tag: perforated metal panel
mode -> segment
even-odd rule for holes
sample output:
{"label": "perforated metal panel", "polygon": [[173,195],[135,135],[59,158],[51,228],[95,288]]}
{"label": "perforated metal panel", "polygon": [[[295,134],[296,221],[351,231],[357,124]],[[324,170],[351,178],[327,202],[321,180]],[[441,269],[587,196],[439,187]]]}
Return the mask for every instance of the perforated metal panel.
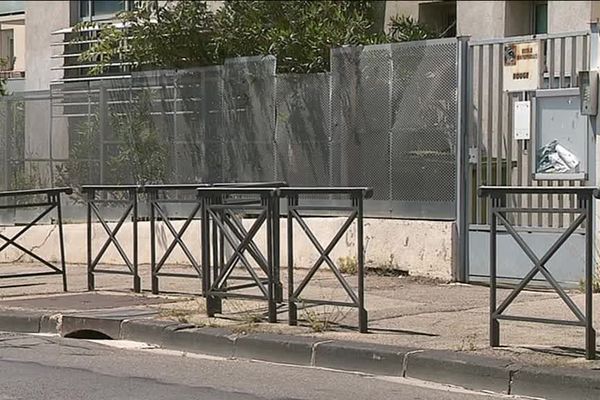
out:
{"label": "perforated metal panel", "polygon": [[335,147],[333,159],[334,181],[340,185],[373,186],[375,191],[374,199],[365,204],[369,214],[425,218],[454,218],[456,206],[457,108],[458,101],[457,40],[451,39],[354,48],[335,49],[332,53],[332,141]]}
{"label": "perforated metal panel", "polygon": [[[155,71],[135,73],[125,78],[71,82],[53,86],[52,99],[0,99],[0,112],[6,112],[0,138],[5,144],[0,163],[18,166],[3,169],[0,185],[10,185],[7,175],[29,163],[48,171],[49,182],[68,185],[149,182],[203,182],[284,180],[295,186],[372,186],[376,196],[365,204],[367,214],[398,217],[453,218],[455,206],[456,76],[456,39],[438,41],[344,48],[332,50],[332,73],[275,75],[276,61],[274,57],[255,57],[227,60],[224,65],[177,71]],[[31,152],[25,150],[26,127],[16,129],[14,121],[23,117],[34,103],[48,107],[50,117]]]}
{"label": "perforated metal panel", "polygon": [[277,112],[277,121],[275,142],[277,147],[277,179],[287,181],[294,185],[301,186],[329,186],[331,181],[330,126],[330,74],[278,74],[277,79],[277,94],[276,98]]}
{"label": "perforated metal panel", "polygon": [[8,167],[9,151],[7,137],[7,128],[8,110],[8,106],[7,102],[0,102],[0,172],[0,190],[7,190],[8,186],[8,174],[9,170]]}
{"label": "perforated metal panel", "polygon": [[430,44],[422,42],[409,43],[402,46],[394,46],[392,52],[393,69],[392,88],[392,125],[391,129],[392,155],[392,207],[395,212],[407,212],[414,216],[451,217],[455,215],[457,148],[457,88],[458,84],[457,63],[457,43],[444,41]]}
{"label": "perforated metal panel", "polygon": [[275,78],[276,60],[273,56],[230,59],[224,63],[224,85],[223,102],[224,106],[223,121],[224,126],[223,135],[225,168],[223,177],[225,181],[272,181],[275,177],[275,148],[274,144],[275,132]]}

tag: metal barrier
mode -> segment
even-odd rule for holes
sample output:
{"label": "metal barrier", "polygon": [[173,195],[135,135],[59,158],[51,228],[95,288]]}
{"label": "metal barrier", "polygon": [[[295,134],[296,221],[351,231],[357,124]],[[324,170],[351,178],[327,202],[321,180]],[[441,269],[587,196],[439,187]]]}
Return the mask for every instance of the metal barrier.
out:
{"label": "metal barrier", "polygon": [[[495,347],[500,346],[500,331],[499,320],[505,320],[544,323],[585,327],[585,350],[587,359],[595,359],[596,353],[595,345],[596,333],[593,327],[592,298],[593,264],[593,196],[597,195],[596,188],[590,187],[526,187],[482,186],[479,190],[479,197],[490,197],[490,346]],[[567,240],[585,221],[585,313],[578,307],[548,270],[545,265]],[[562,320],[537,317],[508,315],[504,313],[508,306],[514,301],[517,296],[539,272],[565,303],[575,316],[577,320]],[[576,215],[575,219],[549,248],[542,257],[538,257],[519,234],[505,214],[510,213],[572,213]],[[503,300],[501,304],[497,306],[497,226],[499,220],[534,265],[512,292]],[[507,205],[507,195],[523,195],[525,194],[562,195],[568,194],[577,196],[577,208],[531,208],[511,207]]]}
{"label": "metal barrier", "polygon": [[[356,307],[359,311],[359,330],[364,333],[368,330],[367,312],[364,306],[364,254],[363,231],[363,200],[372,197],[371,188],[287,188],[285,182],[256,183],[172,184],[150,185],[88,185],[81,187],[88,200],[88,289],[94,290],[94,273],[113,273],[133,275],[135,292],[141,291],[138,271],[138,193],[147,193],[150,207],[152,293],[159,293],[159,277],[164,276],[184,278],[200,278],[209,316],[222,312],[222,299],[233,297],[268,301],[268,322],[277,322],[277,304],[283,302],[283,292],[280,277],[280,198],[288,198],[288,275],[290,324],[297,324],[297,303]],[[355,292],[331,258],[329,254],[354,222],[357,221],[357,239],[358,288]],[[350,302],[305,299],[299,296],[324,262],[328,265],[350,298]],[[298,287],[294,288],[293,263],[293,221],[299,224],[320,254],[319,258]],[[309,215],[301,215],[301,211],[322,212],[350,212],[347,220],[325,248],[319,242],[304,220]],[[182,250],[196,273],[171,273],[161,271],[177,246]],[[115,246],[130,271],[98,269],[98,264],[111,243]],[[345,206],[299,204],[302,195],[348,196],[352,204]],[[113,229],[109,227],[98,206],[104,203],[125,204],[126,208]],[[129,216],[133,221],[133,256],[129,258],[116,235]],[[183,238],[193,221],[201,219],[200,231],[201,259],[194,257],[191,243],[186,243]],[[92,232],[93,214],[108,234],[108,239],[94,256],[92,246]],[[157,258],[156,225],[158,221],[163,222],[173,237],[161,256]],[[169,216],[163,206],[168,203],[192,204],[189,214],[178,217]],[[169,191],[192,191],[196,192],[196,200],[171,198],[165,194]],[[260,228],[266,229],[265,248],[261,249],[256,240]],[[123,199],[97,198],[97,193],[122,193]],[[244,225],[244,217],[255,218],[248,230]],[[239,265],[248,273],[245,277],[234,272]],[[176,218],[184,222],[178,231],[173,224]],[[258,293],[248,293],[253,287]]]}
{"label": "metal barrier", "polygon": [[[197,278],[202,279],[202,268],[201,261],[194,257],[193,252],[188,244],[184,241],[183,236],[193,221],[200,218],[201,204],[196,198],[196,190],[201,187],[208,187],[211,185],[205,184],[164,184],[160,185],[146,185],[143,189],[148,195],[148,199],[150,207],[150,225],[151,253],[151,286],[153,294],[159,294],[159,277]],[[161,271],[169,257],[178,245],[189,261],[195,272],[194,274],[186,273],[162,272]],[[162,256],[157,260],[156,231],[156,221],[161,221],[173,236],[173,238],[166,248]],[[163,206],[167,204],[192,204],[192,211],[185,217],[181,218],[174,218],[167,213]],[[192,191],[194,195],[192,199],[178,199],[168,198],[165,193],[169,191]],[[185,221],[178,231],[173,225],[174,219],[179,219]]]}
{"label": "metal barrier", "polygon": [[[142,290],[138,269],[138,200],[137,195],[140,188],[136,185],[83,185],[82,192],[86,194],[87,202],[87,260],[88,290],[95,290],[95,273],[131,275],[133,278],[133,290],[138,293]],[[120,271],[96,268],[111,243],[113,244],[128,268],[128,271]],[[111,229],[97,206],[101,204],[124,204],[126,208],[119,218],[115,228]],[[133,224],[132,251],[131,260],[123,248],[117,237],[119,231],[129,216]],[[92,232],[93,214],[95,216],[109,237],[98,252],[94,256],[92,244]],[[119,199],[95,198],[98,193],[119,193],[125,198]]]}
{"label": "metal barrier", "polygon": [[[63,290],[67,292],[67,283],[64,240],[62,216],[61,194],[72,195],[72,189],[64,187],[62,188],[36,189],[30,190],[6,191],[0,192],[0,198],[26,198],[34,196],[45,196],[45,200],[37,200],[22,202],[17,201],[13,204],[6,204],[0,205],[0,209],[10,209],[39,208],[44,207],[44,209],[14,235],[10,238],[0,232],[0,237],[4,242],[0,248],[0,252],[11,246],[15,247],[47,267],[52,271],[44,272],[38,272],[4,275],[0,275],[0,279],[54,275],[62,275],[63,286]],[[50,213],[56,208],[60,253],[60,266],[57,266],[16,242],[16,240],[24,234]]]}
{"label": "metal barrier", "polygon": [[[231,297],[266,300],[268,304],[268,322],[277,322],[277,303],[283,299],[279,274],[279,200],[277,188],[227,187],[198,188],[198,198],[202,205],[202,264],[204,268],[204,291],[207,303],[207,314],[211,316],[220,312],[222,299]],[[266,230],[266,255],[255,242],[256,235],[263,225]],[[243,217],[248,215],[255,215],[255,221],[249,229],[244,228]],[[249,275],[245,277],[233,275],[235,267],[240,263]],[[222,249],[225,244],[232,248],[232,255],[226,257]],[[250,288],[257,288],[260,294],[246,293]],[[257,271],[246,256],[246,252],[258,267]],[[219,243],[214,239],[221,234],[225,242]],[[246,283],[229,285],[230,281],[246,281]]]}
{"label": "metal barrier", "polygon": [[[363,215],[363,200],[371,197],[373,193],[372,188],[284,188],[280,189],[280,194],[288,199],[287,222],[288,280],[289,325],[297,325],[297,304],[333,305],[358,308],[359,331],[365,334],[368,330],[368,315],[364,305],[364,260]],[[334,261],[330,258],[330,253],[355,221],[357,222],[357,264],[358,286],[356,293],[352,288]],[[301,298],[302,293],[323,263],[327,264],[351,300],[351,302],[309,299]],[[294,222],[297,222],[319,253],[319,257],[297,287],[294,284],[294,239],[293,234]],[[345,222],[325,247],[319,241],[304,219],[311,215],[302,215],[301,212],[328,212],[331,211],[350,213]],[[302,195],[347,195],[351,201],[351,206],[326,206],[310,204],[302,204],[300,200]]]}
{"label": "metal barrier", "polygon": [[[200,219],[201,203],[197,199],[196,192],[198,188],[217,187],[247,187],[251,188],[270,187],[280,187],[287,186],[286,182],[277,181],[273,182],[236,183],[188,184],[152,184],[143,186],[142,190],[147,193],[150,207],[151,239],[151,257],[152,293],[159,294],[159,277],[196,278],[203,279],[201,260],[195,258],[189,244],[184,241],[183,236],[194,220]],[[161,271],[169,257],[177,246],[182,250],[194,269],[195,274],[162,272]],[[163,222],[174,238],[168,245],[164,253],[157,262],[156,229],[156,224],[159,221]],[[170,217],[163,206],[167,204],[192,204],[192,209],[186,217]],[[167,198],[167,193],[174,191],[194,192],[194,199]],[[212,239],[213,245],[219,252],[223,252],[224,246],[224,237],[222,233],[217,236],[215,228]],[[177,219],[182,220],[183,224],[178,231],[171,223]],[[219,254],[219,259],[223,258],[224,254]]]}

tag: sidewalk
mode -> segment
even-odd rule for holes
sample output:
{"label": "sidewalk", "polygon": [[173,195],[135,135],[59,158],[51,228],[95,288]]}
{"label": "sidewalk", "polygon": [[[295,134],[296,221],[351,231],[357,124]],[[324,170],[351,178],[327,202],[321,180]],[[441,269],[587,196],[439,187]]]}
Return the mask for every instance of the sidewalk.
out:
{"label": "sidewalk", "polygon": [[[205,316],[203,298],[192,295],[199,292],[200,281],[193,279],[165,278],[161,283],[161,290],[181,293],[155,296],[146,291],[136,296],[128,290],[131,286],[131,277],[114,275],[98,275],[96,281],[99,292],[87,294],[85,266],[72,265],[68,268],[70,293],[62,295],[60,276],[23,280],[0,280],[0,329],[11,330],[9,326],[2,326],[2,314],[26,314],[25,310],[46,315],[59,314],[118,320],[149,318],[167,321],[159,324],[163,327],[176,323],[201,327],[226,328],[229,336],[244,337],[265,333],[291,336],[314,344],[329,341],[352,341],[355,346],[362,344],[391,345],[408,352],[421,349],[445,350],[452,353],[439,353],[441,362],[445,356],[482,356],[497,360],[507,366],[525,365],[529,366],[577,368],[574,373],[599,378],[597,387],[600,391],[600,361],[586,361],[583,356],[584,334],[582,328],[506,321],[501,323],[501,348],[491,349],[488,345],[488,288],[481,286],[450,284],[415,278],[368,275],[366,279],[366,302],[369,313],[370,334],[359,334],[356,330],[356,310],[329,306],[299,311],[300,327],[288,327],[286,309],[281,309],[279,324],[267,324],[262,318],[267,309],[263,303],[238,300],[224,300],[224,314],[210,319]],[[512,314],[572,319],[569,310],[554,292],[522,292],[509,310]],[[321,272],[312,286],[308,287],[307,297],[344,300],[345,296],[332,273]],[[595,299],[594,319],[596,328],[600,326],[600,294]],[[145,265],[140,271],[144,290],[148,290],[149,270]],[[23,266],[2,266],[3,274],[23,270]],[[571,293],[576,304],[583,306],[583,295],[576,290]],[[189,272],[189,268],[170,266],[170,271]],[[509,293],[508,289],[499,290],[500,300]],[[62,334],[68,328],[63,317]]]}

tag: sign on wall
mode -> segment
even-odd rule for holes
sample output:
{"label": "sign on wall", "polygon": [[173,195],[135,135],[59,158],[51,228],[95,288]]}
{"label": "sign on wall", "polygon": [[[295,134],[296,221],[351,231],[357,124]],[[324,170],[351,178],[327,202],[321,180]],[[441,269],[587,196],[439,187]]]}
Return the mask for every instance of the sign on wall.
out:
{"label": "sign on wall", "polygon": [[540,55],[538,42],[527,42],[525,43],[510,43],[504,44],[503,83],[505,91],[530,91],[538,89],[539,75],[539,61]]}

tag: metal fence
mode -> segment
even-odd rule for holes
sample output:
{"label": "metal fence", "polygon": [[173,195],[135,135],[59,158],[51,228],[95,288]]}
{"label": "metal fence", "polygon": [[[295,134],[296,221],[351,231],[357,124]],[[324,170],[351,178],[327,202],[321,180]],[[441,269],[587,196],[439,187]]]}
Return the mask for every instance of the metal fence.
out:
{"label": "metal fence", "polygon": [[[589,69],[590,59],[590,32],[577,32],[568,34],[528,36],[470,42],[469,61],[470,81],[468,124],[469,138],[471,191],[470,224],[485,226],[489,225],[489,199],[476,197],[477,188],[484,185],[531,186],[580,186],[585,184],[586,178],[566,180],[556,180],[536,179],[534,175],[536,151],[542,144],[535,135],[529,140],[518,140],[513,137],[513,109],[515,101],[532,100],[536,99],[536,92],[507,92],[503,90],[504,43],[538,42],[541,53],[539,89],[562,89],[578,87],[577,76],[580,71]],[[573,216],[567,213],[536,213],[511,215],[517,226],[549,228],[561,228],[573,221]],[[575,195],[537,195],[529,194],[524,196],[514,196],[511,201],[517,206],[538,207],[560,207],[573,208],[577,205]],[[587,141],[586,136],[579,140]]]}
{"label": "metal fence", "polygon": [[[574,134],[564,127],[572,125],[568,120],[579,107],[578,72],[591,68],[591,45],[596,36],[587,31],[559,34],[527,36],[469,41],[466,105],[468,164],[465,176],[468,181],[468,210],[465,220],[468,224],[469,256],[467,274],[473,280],[488,279],[490,268],[487,247],[489,242],[491,199],[477,197],[477,189],[482,186],[547,187],[547,192],[511,193],[507,195],[508,206],[520,209],[537,209],[537,212],[511,212],[505,217],[531,243],[539,249],[547,247],[559,237],[560,232],[576,219],[572,212],[556,212],[551,209],[573,210],[577,208],[577,195],[551,191],[552,187],[577,187],[596,182],[592,155],[595,150],[593,129]],[[536,42],[539,52],[539,90],[521,91],[506,91],[504,79],[505,44]],[[565,244],[553,259],[548,261],[548,267],[559,281],[575,286],[584,275],[584,229],[579,229]],[[587,173],[577,174],[537,174],[537,159],[540,148],[551,139],[557,139],[577,155]],[[498,252],[507,256],[498,259],[498,278],[511,281],[521,280],[529,261],[519,250],[516,243],[502,229],[498,237]],[[531,138],[523,140],[515,135],[513,127],[515,103],[519,101],[529,101],[531,105]],[[550,108],[541,107],[541,101],[551,99],[549,93],[559,97],[562,103],[546,103]],[[554,118],[545,126],[544,115]],[[579,121],[587,126],[589,120],[584,116]]]}
{"label": "metal fence", "polygon": [[336,49],[332,51],[331,73],[297,75],[276,73],[276,59],[272,57],[252,57],[227,60],[223,65],[186,70],[141,72],[125,78],[70,82],[54,86],[51,92],[10,96],[0,99],[0,139],[2,143],[0,188],[23,189],[37,186],[99,184],[231,182],[284,180],[295,186],[372,186],[376,195],[365,204],[366,215],[414,218],[454,219],[456,206],[457,76],[457,42],[454,38],[441,40]]}

